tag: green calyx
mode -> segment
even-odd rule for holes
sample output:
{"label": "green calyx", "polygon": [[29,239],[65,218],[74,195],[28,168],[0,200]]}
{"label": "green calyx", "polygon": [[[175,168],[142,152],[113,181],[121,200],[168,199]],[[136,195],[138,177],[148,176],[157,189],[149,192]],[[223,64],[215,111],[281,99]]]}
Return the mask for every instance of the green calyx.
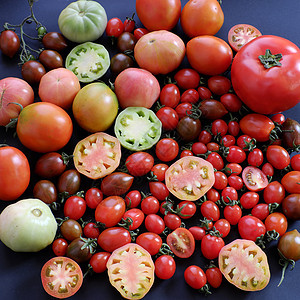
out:
{"label": "green calyx", "polygon": [[266,69],[269,69],[276,66],[281,66],[280,60],[282,59],[282,54],[272,54],[270,50],[271,49],[267,49],[264,55],[261,55],[258,57],[260,61]]}

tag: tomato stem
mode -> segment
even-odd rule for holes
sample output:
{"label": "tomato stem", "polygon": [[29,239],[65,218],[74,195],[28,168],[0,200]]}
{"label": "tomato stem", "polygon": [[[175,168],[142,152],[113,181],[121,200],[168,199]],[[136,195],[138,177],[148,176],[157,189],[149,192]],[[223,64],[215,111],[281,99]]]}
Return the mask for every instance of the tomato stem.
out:
{"label": "tomato stem", "polygon": [[281,278],[279,284],[276,286],[279,287],[284,280],[285,272],[289,264],[291,264],[291,270],[293,270],[295,266],[295,261],[291,259],[287,259],[281,252],[277,247],[277,249],[280,256],[279,263],[283,268],[282,267],[282,271]]}
{"label": "tomato stem", "polygon": [[271,49],[267,49],[264,55],[261,55],[258,57],[260,61],[266,69],[269,69],[275,66],[279,66],[283,65],[278,61],[282,59],[282,54],[275,54],[273,55],[270,50]]}

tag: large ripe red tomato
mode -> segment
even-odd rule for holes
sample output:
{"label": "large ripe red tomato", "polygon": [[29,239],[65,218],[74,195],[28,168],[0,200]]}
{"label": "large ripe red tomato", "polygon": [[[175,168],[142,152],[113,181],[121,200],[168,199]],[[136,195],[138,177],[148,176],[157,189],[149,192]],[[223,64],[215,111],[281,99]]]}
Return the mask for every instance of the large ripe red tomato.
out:
{"label": "large ripe red tomato", "polygon": [[136,11],[139,18],[142,23],[149,31],[160,30],[164,29],[169,30],[173,29],[177,23],[180,17],[181,11],[181,0],[162,0],[158,1],[146,0],[136,0]]}
{"label": "large ripe red tomato", "polygon": [[217,0],[189,0],[185,5],[182,10],[180,20],[183,31],[190,37],[195,37],[201,35],[215,35],[219,30],[222,26],[224,21],[224,14],[222,8]]}
{"label": "large ripe red tomato", "polygon": [[17,125],[17,134],[22,144],[29,149],[33,151],[44,153],[58,150],[65,146],[70,140],[73,130],[73,125],[70,116],[60,107],[54,104],[46,102],[36,102],[25,107],[20,113]]}
{"label": "large ripe red tomato", "polygon": [[181,38],[177,35],[169,31],[165,30],[158,30],[146,34],[139,39],[135,46],[134,51],[134,56],[136,61],[140,67],[149,71],[154,74],[166,74],[171,72],[178,68],[182,61],[185,55],[185,45]]}
{"label": "large ripe red tomato", "polygon": [[186,48],[186,52],[188,60],[192,67],[201,74],[208,75],[217,75],[221,74],[227,70],[232,62],[233,54],[231,47],[223,40],[217,37],[209,35],[204,35],[192,38],[187,44]]}
{"label": "large ripe red tomato", "polygon": [[[232,64],[231,71],[231,78],[233,87],[236,93],[246,106],[255,112],[263,114],[274,114],[291,108],[299,102],[300,84],[299,78],[300,74],[300,50],[295,44],[288,40],[281,37],[269,35],[264,35],[256,38],[242,47],[235,57]],[[267,62],[266,55],[278,57],[277,66],[273,58],[270,60],[274,61],[274,67],[271,62],[264,65],[261,61],[263,56]],[[286,100],[282,101],[283,94]]]}
{"label": "large ripe red tomato", "polygon": [[0,126],[4,126],[9,123],[10,119],[18,117],[21,109],[19,105],[13,104],[8,104],[12,102],[21,104],[24,107],[30,104],[34,101],[34,92],[31,86],[25,81],[21,79],[13,77],[8,77],[0,80]]}
{"label": "large ripe red tomato", "polygon": [[71,71],[65,68],[58,68],[50,71],[45,74],[41,79],[39,86],[39,91],[38,89],[39,96],[42,101],[49,102],[53,103],[65,109],[71,108],[74,99],[76,95],[79,91],[81,87],[78,79],[76,75]]}
{"label": "large ripe red tomato", "polygon": [[3,174],[0,177],[0,200],[10,201],[15,200],[24,193],[28,186],[30,181],[30,168],[29,163],[26,156],[21,151],[14,147],[5,146],[0,148],[0,174]]}

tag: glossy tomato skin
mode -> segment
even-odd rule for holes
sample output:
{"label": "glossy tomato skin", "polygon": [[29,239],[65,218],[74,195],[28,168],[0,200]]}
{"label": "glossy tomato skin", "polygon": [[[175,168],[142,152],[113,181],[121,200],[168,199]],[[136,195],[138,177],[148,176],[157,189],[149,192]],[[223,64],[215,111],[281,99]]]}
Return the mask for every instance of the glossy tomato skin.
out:
{"label": "glossy tomato skin", "polygon": [[129,173],[133,176],[141,176],[145,175],[150,172],[154,164],[154,159],[152,155],[146,152],[140,151],[132,154],[128,156],[125,162],[126,168],[127,168]]}
{"label": "glossy tomato skin", "polygon": [[63,67],[63,59],[60,53],[54,50],[46,49],[42,51],[39,56],[39,60],[43,65],[46,69],[50,70]]}
{"label": "glossy tomato skin", "polygon": [[199,266],[195,265],[192,265],[185,269],[184,273],[184,277],[187,284],[193,288],[198,290],[202,288],[207,282],[207,278],[205,273]]}
{"label": "glossy tomato skin", "polygon": [[285,216],[289,219],[295,220],[299,220],[300,218],[300,194],[290,194],[282,200],[282,209]]}
{"label": "glossy tomato skin", "polygon": [[220,251],[225,244],[224,239],[223,241],[222,237],[214,236],[208,233],[202,238],[201,243],[201,251],[204,257],[211,260],[216,259],[218,256]]}
{"label": "glossy tomato skin", "polygon": [[65,216],[73,219],[76,220],[80,219],[84,214],[86,210],[86,203],[84,199],[84,198],[81,197],[76,195],[73,195],[67,199],[64,205],[64,214]]}
{"label": "glossy tomato skin", "polygon": [[33,191],[33,197],[41,200],[45,203],[50,204],[56,201],[57,201],[57,190],[55,184],[49,180],[38,180],[34,186]]}
{"label": "glossy tomato skin", "polygon": [[69,194],[70,195],[72,195],[78,192],[80,187],[81,181],[81,177],[78,171],[74,169],[70,169],[65,171],[59,176],[57,183],[57,186],[58,192],[63,193],[65,192]]}
{"label": "glossy tomato skin", "polygon": [[159,141],[155,147],[155,152],[158,159],[164,162],[168,162],[174,160],[177,156],[179,152],[179,147],[178,143],[174,139],[168,138],[164,138],[160,140]]}
{"label": "glossy tomato skin", "polygon": [[125,69],[134,66],[134,62],[133,59],[124,53],[116,53],[111,59],[110,65],[110,69],[114,75],[117,75]]}
{"label": "glossy tomato skin", "polygon": [[248,166],[243,170],[242,174],[242,178],[244,183],[249,190],[257,192],[258,191],[262,190],[267,187],[268,183],[268,179],[266,175],[258,168],[252,166]]}
{"label": "glossy tomato skin", "polygon": [[108,252],[100,251],[102,252],[98,252],[94,253],[89,261],[89,263],[95,273],[102,273],[106,271],[107,270],[106,265],[109,258],[111,254]]}
{"label": "glossy tomato skin", "polygon": [[173,257],[169,255],[165,254],[158,257],[155,261],[155,275],[159,278],[164,280],[169,279],[175,274],[176,268],[176,263]]}
{"label": "glossy tomato skin", "polygon": [[294,229],[285,233],[279,240],[278,244],[277,248],[278,246],[279,251],[283,254],[285,258],[297,261],[300,259],[300,251],[299,253],[300,245],[300,233],[296,230],[298,229]]}
{"label": "glossy tomato skin", "polygon": [[66,40],[64,36],[61,33],[57,32],[49,32],[45,34],[42,39],[42,42],[45,48],[48,49],[55,50],[59,52],[62,51],[67,48],[68,45]]}
{"label": "glossy tomato skin", "polygon": [[266,227],[263,222],[259,219],[253,216],[249,215],[245,215],[239,220],[238,225],[238,229],[240,236],[244,239],[246,239],[251,240],[255,242],[257,238],[266,233]]}
{"label": "glossy tomato skin", "polygon": [[290,156],[286,149],[279,145],[269,145],[267,149],[266,156],[269,163],[275,168],[281,170],[287,167],[290,163]]}
{"label": "glossy tomato skin", "polygon": [[14,147],[5,146],[0,148],[0,173],[4,175],[2,175],[0,181],[0,199],[6,201],[10,201],[15,200],[23,194],[27,188],[29,184],[30,180],[30,168],[28,159],[22,151]]}
{"label": "glossy tomato skin", "polygon": [[282,213],[278,212],[274,212],[270,214],[269,214],[265,220],[264,222],[266,227],[266,230],[269,231],[275,230],[281,237],[287,230],[288,226],[287,217]]}
{"label": "glossy tomato skin", "polygon": [[201,131],[202,125],[200,119],[192,117],[187,115],[180,119],[176,127],[176,130],[182,140],[186,142],[190,142],[196,139],[199,135]]}
{"label": "glossy tomato skin", "polygon": [[162,239],[158,234],[151,232],[144,232],[140,234],[139,234],[136,239],[136,243],[138,244],[148,251],[152,256],[156,255],[159,251],[162,245]]}
{"label": "glossy tomato skin", "polygon": [[75,239],[68,245],[67,249],[66,256],[72,259],[78,263],[82,263],[87,261],[91,258],[92,254],[92,253],[89,247],[84,247],[86,242],[80,237]]}
{"label": "glossy tomato skin", "polygon": [[300,194],[300,183],[299,185],[300,179],[300,171],[291,171],[286,174],[285,174],[281,180],[281,183],[284,187],[287,192],[292,194],[295,193]]}
{"label": "glossy tomato skin", "polygon": [[34,85],[39,84],[40,81],[43,75],[47,74],[46,73],[45,67],[39,62],[34,60],[30,60],[26,62],[22,65],[21,73],[23,78],[23,79],[31,85]]}
{"label": "glossy tomato skin", "polygon": [[162,106],[156,113],[156,115],[161,122],[162,124],[162,128],[165,130],[174,130],[176,127],[179,121],[179,117],[178,114],[175,109],[172,108],[167,106]]}
{"label": "glossy tomato skin", "polygon": [[198,87],[200,83],[200,74],[195,70],[191,68],[184,68],[182,69],[181,69],[175,73],[174,77],[177,86],[184,90],[190,89],[194,89]]}
{"label": "glossy tomato skin", "polygon": [[61,233],[66,240],[71,241],[81,236],[83,232],[82,228],[78,221],[71,219],[67,219],[61,224],[60,229]]}
{"label": "glossy tomato skin", "polygon": [[[243,47],[236,55],[233,61],[231,69],[231,78],[233,87],[236,93],[243,102],[247,106],[255,112],[263,114],[272,114],[287,110],[296,105],[299,101],[300,84],[298,79],[300,71],[298,67],[300,60],[300,55],[299,48],[291,42],[281,37],[269,35],[263,35],[253,40]],[[281,53],[283,58],[280,60],[281,66],[277,67],[273,67],[269,69],[265,68],[258,58],[261,55],[265,55],[267,48],[274,55]],[[282,101],[281,95],[285,95],[289,101]],[[280,77],[280,84],[277,83]]]}
{"label": "glossy tomato skin", "polygon": [[104,195],[109,196],[115,196],[113,195],[119,196],[125,194],[129,190],[133,183],[134,177],[129,174],[122,172],[114,172],[104,177],[104,178],[101,183],[101,188],[100,188]]}

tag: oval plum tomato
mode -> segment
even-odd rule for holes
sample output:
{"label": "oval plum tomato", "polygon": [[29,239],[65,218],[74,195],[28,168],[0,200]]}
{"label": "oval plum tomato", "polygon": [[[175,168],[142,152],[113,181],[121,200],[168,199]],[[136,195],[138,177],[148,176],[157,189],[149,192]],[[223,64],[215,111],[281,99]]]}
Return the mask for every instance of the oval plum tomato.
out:
{"label": "oval plum tomato", "polygon": [[270,205],[269,205],[266,203],[258,203],[253,207],[251,211],[251,215],[252,215],[260,219],[260,220],[264,220],[270,213]]}
{"label": "oval plum tomato", "polygon": [[26,81],[19,78],[12,77],[8,77],[0,80],[0,95],[1,99],[0,114],[0,126],[4,126],[8,124],[11,119],[17,118],[19,114],[21,109],[19,105],[18,105],[12,103],[17,103],[21,104],[23,108],[29,104],[33,103],[34,99],[34,93],[32,88]]}
{"label": "oval plum tomato", "polygon": [[218,171],[214,172],[215,181],[213,185],[214,188],[218,190],[222,190],[226,187],[228,183],[228,179],[225,173],[221,171]]}
{"label": "oval plum tomato", "polygon": [[82,174],[88,177],[93,179],[97,179],[102,178],[116,170],[119,165],[121,156],[121,145],[118,139],[104,132],[99,132],[90,135],[77,143],[74,149],[73,154],[73,159],[75,168]]}
{"label": "oval plum tomato", "polygon": [[33,189],[33,197],[41,200],[45,203],[48,204],[50,204],[57,201],[58,198],[57,191],[56,187],[54,183],[48,180],[40,180],[36,182]]}
{"label": "oval plum tomato", "polygon": [[282,200],[282,210],[285,216],[289,219],[295,220],[299,220],[300,218],[300,194],[290,194]]}
{"label": "oval plum tomato", "polygon": [[140,204],[142,197],[141,192],[138,190],[130,190],[126,195],[124,201],[125,199],[126,207],[129,208],[134,208],[140,205]]}
{"label": "oval plum tomato", "polygon": [[182,118],[193,111],[192,110],[193,107],[191,103],[180,103],[176,106],[175,110],[177,113],[180,120]]}
{"label": "oval plum tomato", "polygon": [[176,209],[177,213],[181,218],[182,219],[188,219],[194,216],[196,212],[197,208],[196,204],[193,202],[188,201],[186,200],[187,201],[182,201],[177,205]]}
{"label": "oval plum tomato", "polygon": [[286,149],[279,145],[271,145],[267,147],[266,157],[269,163],[276,169],[282,170],[283,169],[287,167],[290,163],[290,156]]}
{"label": "oval plum tomato", "polygon": [[11,58],[17,53],[20,47],[20,39],[18,35],[12,30],[4,30],[1,32],[0,39],[0,49],[3,54]]}
{"label": "oval plum tomato", "polygon": [[25,107],[20,113],[17,124],[17,134],[21,143],[30,150],[43,153],[47,152],[56,151],[65,146],[69,141],[72,135],[73,129],[72,121],[69,115],[61,108],[55,104],[44,102],[36,102]]}
{"label": "oval plum tomato", "polygon": [[300,243],[300,233],[296,230],[298,229],[294,229],[285,233],[282,237],[280,237],[279,241],[277,246],[279,251],[283,254],[285,258],[293,260],[296,262],[300,259],[299,249]]}
{"label": "oval plum tomato", "polygon": [[173,252],[177,257],[183,258],[187,258],[191,256],[194,252],[195,248],[195,240],[192,234],[189,230],[185,228],[179,227],[170,233],[167,237],[167,243]]}
{"label": "oval plum tomato", "polygon": [[155,152],[157,157],[160,161],[167,162],[174,160],[177,156],[179,152],[179,146],[177,142],[174,139],[170,138],[163,138],[159,140],[155,147]]}
{"label": "oval plum tomato", "polygon": [[176,127],[176,131],[180,137],[184,142],[190,142],[196,139],[199,135],[201,131],[202,125],[200,119],[191,115],[186,115],[180,119]]}
{"label": "oval plum tomato", "polygon": [[191,287],[198,290],[204,287],[204,284],[205,286],[207,282],[207,278],[205,273],[199,266],[195,265],[191,265],[185,269],[184,274],[185,282]]}
{"label": "oval plum tomato", "polygon": [[256,148],[249,152],[249,153],[247,157],[247,161],[250,166],[258,167],[262,164],[264,160],[264,156],[263,151],[258,148]]}
{"label": "oval plum tomato", "polygon": [[173,108],[175,109],[177,106],[180,100],[180,92],[178,86],[172,83],[170,83],[165,85],[164,85],[161,90],[159,98],[161,105],[162,105]]}
{"label": "oval plum tomato", "polygon": [[215,266],[209,266],[208,269],[206,269],[205,273],[207,278],[207,282],[214,288],[216,288],[220,287],[221,283],[222,283],[223,277],[221,272],[219,268]]}
{"label": "oval plum tomato", "polygon": [[258,204],[259,200],[259,195],[258,193],[249,191],[242,194],[240,198],[240,202],[241,206],[245,209],[251,209],[256,205]]}
{"label": "oval plum tomato", "polygon": [[214,202],[218,202],[216,201],[220,200],[220,194],[216,189],[212,188],[206,193],[207,200],[213,201]]}
{"label": "oval plum tomato", "polygon": [[106,271],[107,269],[106,264],[107,266],[107,262],[111,254],[112,253],[102,251],[100,252],[98,252],[94,253],[89,261],[89,264],[92,268],[93,272],[98,273],[102,273]]}
{"label": "oval plum tomato", "polygon": [[217,100],[213,99],[208,99],[201,101],[199,104],[199,108],[201,111],[203,117],[207,119],[212,120],[219,119],[226,115],[228,112],[227,110],[221,102]]}
{"label": "oval plum tomato", "polygon": [[54,240],[51,247],[52,247],[53,253],[57,256],[65,256],[67,250],[68,244],[68,242],[63,238],[58,238]]}
{"label": "oval plum tomato", "polygon": [[224,238],[229,234],[231,229],[231,225],[229,221],[227,219],[221,218],[223,219],[218,219],[214,224],[215,229],[220,233],[222,238]]}
{"label": "oval plum tomato", "polygon": [[300,171],[290,171],[282,177],[281,182],[287,192],[293,194],[300,194]]}
{"label": "oval plum tomato", "polygon": [[134,35],[137,40],[141,38],[141,37],[147,33],[149,33],[149,31],[145,28],[136,28],[134,31]]}
{"label": "oval plum tomato", "polygon": [[[300,82],[295,78],[298,78],[300,71],[297,67],[300,60],[300,50],[294,43],[282,37],[271,35],[262,35],[247,43],[234,57],[231,68],[231,79],[234,90],[239,98],[252,110],[257,113],[264,114],[272,114],[284,111],[294,107],[300,101],[298,96],[300,92]],[[282,101],[281,95],[286,95],[289,101]],[[270,57],[278,57],[274,59],[270,62]],[[263,83],[258,86],[258,82]],[[280,78],[280,84],[277,83]]]}
{"label": "oval plum tomato", "polygon": [[188,102],[194,104],[198,102],[199,98],[200,98],[197,90],[195,89],[186,89],[182,94],[180,100],[182,102]]}
{"label": "oval plum tomato", "polygon": [[256,192],[264,189],[268,184],[268,179],[266,175],[258,168],[252,166],[248,166],[243,170],[242,174],[242,178],[244,183],[249,190],[254,191]]}
{"label": "oval plum tomato", "polygon": [[84,198],[81,197],[76,195],[73,195],[67,199],[64,205],[64,216],[76,220],[82,218],[86,210],[86,203],[84,199]]}
{"label": "oval plum tomato", "polygon": [[47,70],[50,70],[58,68],[63,68],[63,59],[60,53],[54,50],[46,49],[39,54],[39,60]]}
{"label": "oval plum tomato", "polygon": [[39,61],[33,60],[29,60],[24,63],[21,70],[22,78],[31,85],[34,85],[39,84],[39,83],[41,79],[46,73],[45,67]]}
{"label": "oval plum tomato", "polygon": [[136,10],[138,17],[143,25],[150,31],[163,30],[161,29],[169,30],[173,29],[177,23],[180,17],[181,11],[181,0],[162,0],[154,4],[151,0],[136,0]]}
{"label": "oval plum tomato", "polygon": [[149,195],[144,198],[141,203],[141,208],[144,213],[144,214],[148,215],[149,214],[155,214],[159,211],[160,207],[160,205],[159,200],[155,197],[151,195]]}
{"label": "oval plum tomato", "polygon": [[222,119],[217,119],[212,122],[211,129],[213,135],[218,136],[224,137],[226,134],[228,130],[228,126],[226,122]]}
{"label": "oval plum tomato", "polygon": [[154,165],[151,170],[152,175],[154,176],[156,180],[160,181],[164,181],[165,179],[165,173],[169,166],[167,164],[163,163],[158,163]]}
{"label": "oval plum tomato", "polygon": [[138,229],[143,222],[144,220],[144,214],[142,210],[137,208],[131,208],[125,212],[122,218],[125,222],[128,222],[129,226],[129,230],[134,230]]}
{"label": "oval plum tomato", "polygon": [[267,257],[264,251],[252,241],[244,239],[236,239],[222,248],[219,254],[218,262],[220,270],[224,276],[230,283],[243,290],[248,291],[256,291],[261,290],[266,287],[270,279],[270,271]]}
{"label": "oval plum tomato", "polygon": [[194,142],[192,145],[192,149],[191,149],[194,155],[203,154],[204,154],[208,151],[207,147],[204,143],[200,142]]}
{"label": "oval plum tomato", "polygon": [[274,212],[270,214],[267,217],[264,222],[266,227],[266,230],[269,231],[275,230],[281,237],[287,230],[288,225],[286,216],[282,213],[278,212]]}
{"label": "oval plum tomato", "polygon": [[83,280],[83,275],[82,271],[80,267],[74,260],[67,257],[61,256],[57,256],[47,261],[43,266],[41,272],[41,279],[44,290],[51,296],[57,298],[66,298],[71,296],[75,294],[80,288],[82,284]]}
{"label": "oval plum tomato", "polygon": [[208,200],[202,203],[200,208],[202,216],[209,220],[216,221],[220,218],[220,210],[216,203],[212,201]]}
{"label": "oval plum tomato", "polygon": [[180,21],[182,27],[185,34],[187,34],[190,38],[202,35],[215,35],[219,30],[222,26],[224,21],[224,14],[222,9],[218,1],[212,0],[198,0],[194,1],[188,1],[185,5],[182,10]]}
{"label": "oval plum tomato", "polygon": [[131,175],[136,177],[145,175],[150,172],[154,164],[154,159],[152,155],[146,152],[139,151],[134,153],[133,153],[126,158],[125,164],[128,171]]}
{"label": "oval plum tomato", "polygon": [[237,163],[228,163],[225,167],[225,173],[228,175],[238,175],[242,173],[242,169],[243,170],[241,165]]}
{"label": "oval plum tomato", "polygon": [[300,125],[297,121],[290,118],[287,118],[284,123],[283,123],[281,128],[282,132],[282,139],[284,146],[288,148],[292,148],[292,149],[300,145]]}
{"label": "oval plum tomato", "polygon": [[150,181],[149,184],[150,193],[157,199],[160,201],[162,201],[166,199],[169,195],[169,191],[167,187],[164,182],[154,181]]}
{"label": "oval plum tomato", "polygon": [[212,260],[217,258],[219,254],[220,251],[225,244],[225,243],[222,237],[216,235],[212,235],[209,233],[202,238],[201,243],[201,251],[203,255],[206,259]]}
{"label": "oval plum tomato", "polygon": [[292,168],[292,170],[296,171],[300,171],[300,154],[295,154],[295,155],[291,157],[290,162],[290,164]]}
{"label": "oval plum tomato", "polygon": [[233,50],[237,52],[246,44],[257,37],[262,35],[260,31],[255,27],[251,25],[247,24],[236,24],[229,29],[228,36],[228,40],[230,45],[233,49]]}
{"label": "oval plum tomato", "polygon": [[228,185],[231,187],[235,188],[236,190],[240,190],[242,189],[244,185],[243,181],[241,177],[236,175],[232,175],[228,176]]}
{"label": "oval plum tomato", "polygon": [[[117,249],[112,253],[107,262],[107,269],[110,283],[119,291],[123,298],[131,299],[134,295],[139,295],[134,297],[143,298],[151,288],[154,282],[155,273],[154,272],[155,266],[150,254],[142,247],[135,243],[129,243]],[[123,272],[120,272],[121,268]],[[124,282],[121,285],[120,282]]]}
{"label": "oval plum tomato", "polygon": [[264,202],[268,204],[272,203],[276,203],[281,204],[281,203],[285,196],[285,190],[282,184],[278,181],[271,181],[263,191],[263,196]]}
{"label": "oval plum tomato", "polygon": [[118,38],[124,31],[124,23],[119,18],[115,17],[110,19],[109,19],[107,23],[105,31],[107,36],[110,37]]}
{"label": "oval plum tomato", "polygon": [[196,89],[199,86],[200,82],[200,74],[195,70],[191,68],[184,68],[177,71],[174,76],[174,80],[176,81],[176,85],[180,88],[184,90],[192,89]]}
{"label": "oval plum tomato", "polygon": [[164,230],[165,228],[165,224],[163,218],[156,214],[148,214],[145,218],[145,227],[147,231],[152,232],[157,234],[161,234]]}
{"label": "oval plum tomato", "polygon": [[236,204],[232,205],[226,205],[223,212],[225,219],[232,225],[237,225],[242,216],[242,210],[240,206]]}
{"label": "oval plum tomato", "polygon": [[237,163],[239,164],[245,161],[246,159],[246,154],[244,150],[240,147],[235,145],[228,147],[228,153],[226,153],[226,160],[230,163]]}
{"label": "oval plum tomato", "polygon": [[121,220],[125,212],[126,208],[125,202],[124,199],[118,196],[109,196],[101,201],[96,208],[95,213],[95,220],[102,223],[107,227],[111,227],[117,225]]}
{"label": "oval plum tomato", "polygon": [[[242,101],[234,94],[230,93],[225,93],[220,97],[220,101],[225,107],[228,111],[233,112],[237,112],[241,109],[242,105]],[[235,137],[237,135],[236,133]]]}
{"label": "oval plum tomato", "polygon": [[159,251],[162,245],[162,239],[158,234],[151,232],[144,232],[140,234],[139,234],[136,239],[136,243],[138,244],[148,251],[152,256],[156,255]]}
{"label": "oval plum tomato", "polygon": [[3,174],[0,179],[0,199],[6,201],[10,201],[15,200],[23,194],[29,185],[30,179],[30,168],[28,159],[22,151],[14,147],[7,146],[1,147],[0,145],[0,173]]}
{"label": "oval plum tomato", "polygon": [[210,99],[212,97],[212,93],[211,92],[207,87],[203,86],[199,86],[197,90],[199,95],[199,97],[201,100]]}
{"label": "oval plum tomato", "polygon": [[80,174],[77,170],[73,169],[71,169],[64,171],[59,177],[57,182],[57,186],[58,192],[63,193],[67,193],[70,195],[72,195],[78,192],[80,187],[81,182],[81,178]]}
{"label": "oval plum tomato", "polygon": [[39,86],[39,91],[38,91],[40,99],[45,102],[50,102],[59,106],[66,110],[71,108],[74,99],[76,95],[79,91],[81,87],[78,79],[75,74],[71,71],[65,68],[57,68],[46,73],[41,79]]}
{"label": "oval plum tomato", "polygon": [[187,229],[192,233],[192,234],[194,237],[195,241],[200,241],[205,236],[206,232],[204,228],[199,226],[193,226]]}
{"label": "oval plum tomato", "polygon": [[175,129],[179,121],[179,117],[175,109],[172,108],[167,106],[162,106],[156,113],[156,115],[161,122],[162,124],[162,128],[167,131]]}
{"label": "oval plum tomato", "polygon": [[[218,75],[224,73],[229,67],[232,61],[233,55],[232,51],[229,45],[223,40],[217,37],[209,35],[205,35],[192,38],[187,44],[186,49],[186,54],[189,62],[192,67],[201,74],[206,75]],[[212,64],[211,62],[215,62]]]}
{"label": "oval plum tomato", "polygon": [[48,32],[43,36],[42,41],[43,46],[47,49],[55,50],[59,52],[67,48],[68,44],[67,41],[63,35],[59,32]]}
{"label": "oval plum tomato", "polygon": [[259,237],[265,234],[266,232],[266,227],[264,223],[259,219],[256,217],[250,215],[246,215],[242,217],[241,218],[238,223],[238,231],[241,237],[241,238],[250,240],[255,241]]}
{"label": "oval plum tomato", "polygon": [[228,93],[231,87],[231,81],[227,77],[220,75],[214,75],[216,76],[212,76],[207,80],[208,87],[212,93],[220,96],[225,94]]}
{"label": "oval plum tomato", "polygon": [[164,219],[163,217],[166,227],[167,227],[171,230],[175,230],[175,229],[180,227],[182,224],[181,218],[176,214],[172,213],[168,213],[164,215]]}
{"label": "oval plum tomato", "polygon": [[85,194],[85,200],[88,207],[92,209],[95,209],[99,203],[103,200],[103,192],[99,189],[95,187],[92,187],[87,190]]}
{"label": "oval plum tomato", "polygon": [[164,280],[169,279],[175,274],[176,268],[176,263],[173,257],[169,255],[165,254],[160,256],[155,260],[155,273],[156,277],[157,277]]}
{"label": "oval plum tomato", "polygon": [[172,194],[178,198],[182,200],[187,200],[194,201],[198,199],[206,193],[213,185],[215,181],[214,174],[213,166],[208,162],[201,158],[194,156],[186,156],[178,160],[167,169],[165,176],[165,182],[167,187]]}
{"label": "oval plum tomato", "polygon": [[[134,48],[134,57],[136,61],[140,68],[150,71],[153,75],[162,74],[167,74],[173,71],[178,68],[182,61],[185,55],[185,45],[182,39],[177,35],[169,31],[165,30],[159,30],[150,32],[142,36],[137,42]],[[151,4],[152,7],[156,5]]]}

